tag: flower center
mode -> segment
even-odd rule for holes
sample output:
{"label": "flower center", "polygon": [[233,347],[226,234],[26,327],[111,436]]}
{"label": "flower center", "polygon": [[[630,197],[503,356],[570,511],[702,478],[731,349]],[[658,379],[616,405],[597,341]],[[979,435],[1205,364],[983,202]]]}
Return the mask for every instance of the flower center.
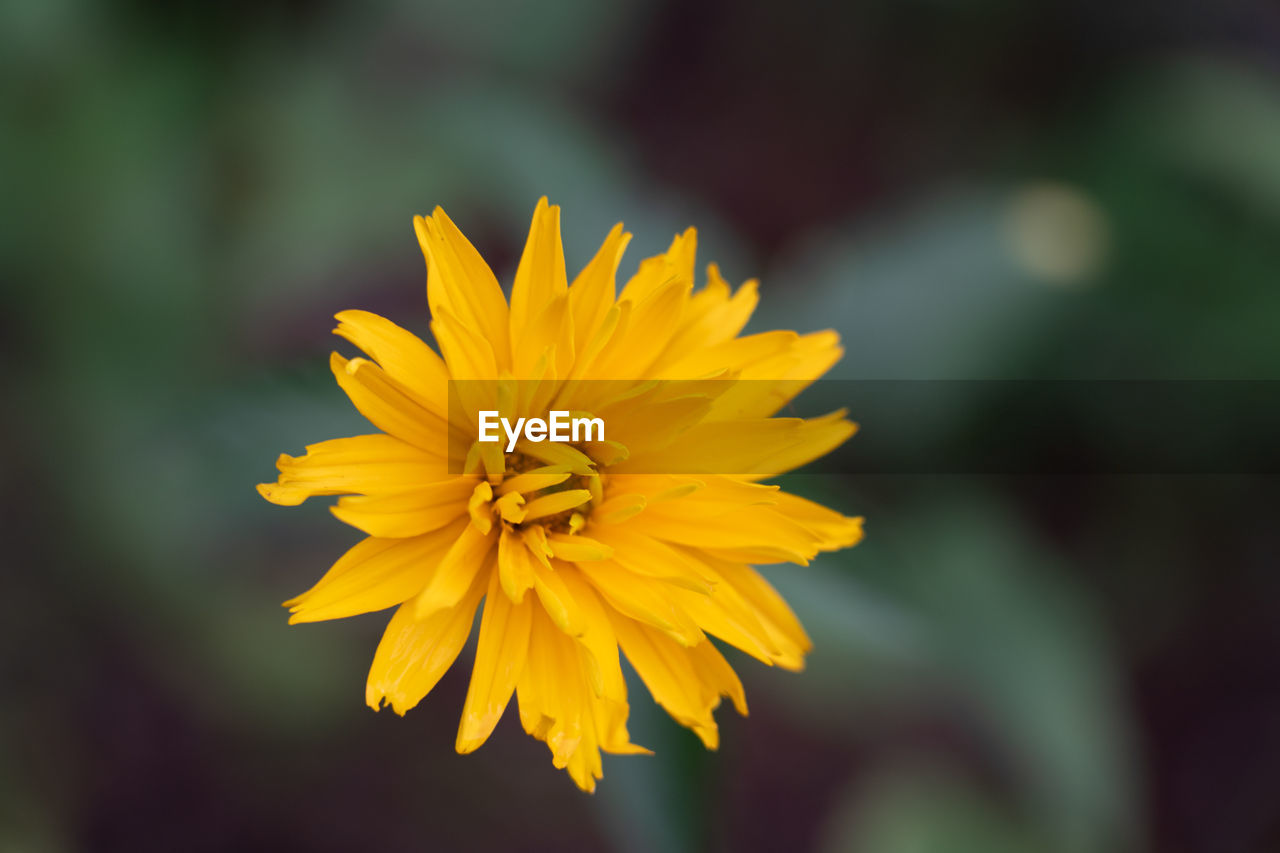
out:
{"label": "flower center", "polygon": [[547,465],[545,461],[517,452],[507,455],[506,471],[497,491],[517,491],[522,495],[524,507],[530,514],[526,519],[513,525],[518,528],[539,524],[549,532],[575,533],[582,528],[593,507],[602,500],[603,478],[600,473],[581,474],[565,470],[564,466]]}

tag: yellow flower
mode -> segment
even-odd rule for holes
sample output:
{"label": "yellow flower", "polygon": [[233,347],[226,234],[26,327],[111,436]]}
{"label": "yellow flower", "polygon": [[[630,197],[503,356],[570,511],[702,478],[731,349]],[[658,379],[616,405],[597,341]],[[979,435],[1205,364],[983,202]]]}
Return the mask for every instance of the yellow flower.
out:
{"label": "yellow flower", "polygon": [[[291,623],[340,618],[399,605],[375,653],[366,688],[367,704],[404,713],[423,699],[457,658],[484,601],[475,660],[456,744],[459,753],[474,751],[489,737],[514,693],[524,731],[548,743],[554,763],[590,792],[601,775],[601,753],[643,753],[627,734],[628,701],[619,648],[658,703],[713,750],[719,743],[714,711],[724,696],[746,715],[743,687],[711,635],[770,665],[799,670],[811,643],[789,606],[749,564],[808,561],[818,553],[856,544],[862,522],[758,482],[822,456],[855,432],[843,412],[808,420],[772,417],[800,390],[831,367],[842,353],[835,332],[740,334],[759,298],[754,280],[732,291],[712,264],[704,287],[694,292],[695,230],[677,236],[665,254],[645,260],[616,296],[615,275],[629,237],[618,224],[572,284],[566,278],[557,207],[539,201],[508,302],[488,265],[440,208],[414,223],[427,263],[431,327],[443,358],[411,333],[367,311],[342,311],[336,331],[370,358],[330,357],[337,382],[380,433],[321,441],[300,457],[280,456],[278,482],[257,487],[269,502],[294,506],[313,495],[340,495],[332,513],[369,535],[340,558],[313,588],[288,602]],[[521,440],[509,454],[505,442],[478,443],[477,411],[484,400],[505,416],[544,416],[552,408],[598,415],[608,428],[606,440],[570,444]]]}

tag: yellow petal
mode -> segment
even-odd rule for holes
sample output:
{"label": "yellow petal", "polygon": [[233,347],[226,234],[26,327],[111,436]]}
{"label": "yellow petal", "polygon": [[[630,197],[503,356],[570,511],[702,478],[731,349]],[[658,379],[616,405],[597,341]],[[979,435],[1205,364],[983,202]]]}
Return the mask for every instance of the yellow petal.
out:
{"label": "yellow petal", "polygon": [[545,741],[550,729],[563,715],[559,712],[557,698],[559,694],[552,651],[549,645],[557,638],[550,636],[559,633],[551,623],[544,612],[535,607],[531,620],[529,648],[525,666],[517,685],[518,708],[522,726],[528,734]]}
{"label": "yellow petal", "polygon": [[557,562],[548,567],[539,562],[530,562],[534,572],[534,587],[542,606],[557,628],[571,636],[581,637],[585,630],[584,617],[576,600],[564,582],[562,570],[565,564]]}
{"label": "yellow petal", "polygon": [[718,420],[773,416],[837,362],[843,353],[837,333],[829,330],[798,337],[786,349],[755,360],[739,363],[736,368],[737,382],[715,401],[709,418]]}
{"label": "yellow petal", "polygon": [[532,556],[548,569],[552,568],[549,559],[554,554],[547,540],[546,531],[542,525],[532,525],[521,530],[520,535]]}
{"label": "yellow petal", "polygon": [[390,435],[376,434],[335,439],[308,445],[304,457],[281,455],[276,463],[280,473],[278,483],[258,485],[258,491],[266,499],[279,505],[298,505],[309,497],[319,495],[397,493],[415,486],[439,481],[446,477],[446,467],[440,459]]}
{"label": "yellow petal", "polygon": [[462,598],[477,572],[489,565],[491,551],[497,540],[497,532],[492,530],[487,534],[480,531],[472,524],[467,523],[440,562],[427,585],[414,600],[417,618],[425,618],[436,610],[455,606]]}
{"label": "yellow petal", "polygon": [[592,378],[607,379],[630,379],[644,376],[648,368],[663,351],[674,330],[691,288],[690,281],[676,278],[665,283],[638,302],[623,302],[623,306],[631,306],[630,311],[623,314],[615,334],[601,352],[597,364],[593,366]]}
{"label": "yellow petal", "polygon": [[797,617],[779,593],[750,565],[718,561],[712,564],[719,575],[734,587],[744,600],[752,606],[760,620],[777,644],[790,644],[801,653],[807,653],[812,647],[811,641]]}
{"label": "yellow petal", "polygon": [[775,497],[774,511],[800,524],[817,536],[822,550],[833,550],[854,545],[861,541],[863,534],[863,519],[859,517],[848,517],[816,503],[785,492],[778,492]]}
{"label": "yellow petal", "polygon": [[359,347],[378,363],[391,379],[409,392],[418,403],[441,418],[447,418],[447,384],[449,377],[445,364],[427,344],[415,335],[380,316],[367,311],[347,310],[335,315],[340,325],[333,331]]}
{"label": "yellow petal", "polygon": [[529,602],[514,603],[501,591],[497,572],[491,572],[479,634],[475,662],[455,747],[459,753],[469,753],[478,748],[489,737],[510,700],[523,669],[528,651],[532,607]]}
{"label": "yellow petal", "polygon": [[[630,302],[625,307],[614,303],[607,311],[592,336],[588,338],[585,348],[579,347],[575,349],[575,364],[566,379],[577,380],[595,375],[596,362],[601,352],[609,345],[622,322],[622,317],[630,311]],[[577,408],[573,402],[573,394],[587,389],[587,384],[571,381],[566,387],[562,387],[561,394],[568,392],[561,402],[571,408]]]}
{"label": "yellow petal", "polygon": [[508,308],[500,286],[489,267],[441,208],[437,207],[430,218],[416,217],[413,222],[428,265],[428,301],[434,319],[444,312],[452,314],[464,324],[474,329],[490,343],[495,358],[503,365],[510,363],[510,349],[508,335]]}
{"label": "yellow petal", "polygon": [[560,231],[560,210],[558,206],[549,206],[545,196],[539,200],[535,209],[528,238],[518,266],[512,289],[510,317],[510,335],[517,351],[532,321],[553,301],[563,296],[567,298],[568,287]]}
{"label": "yellow petal", "polygon": [[610,494],[635,494],[643,497],[647,505],[685,497],[706,487],[706,478],[686,475],[644,474],[625,474],[609,471]]}
{"label": "yellow petal", "polygon": [[521,403],[521,411],[541,411],[545,409],[546,396],[554,392],[554,385],[540,388],[539,383],[528,380],[564,378],[573,364],[572,327],[568,294],[562,294],[549,302],[535,313],[518,338],[513,356],[513,374],[523,381],[519,389],[524,392],[543,391],[543,396],[532,395]]}
{"label": "yellow petal", "polygon": [[801,336],[791,331],[771,331],[752,335],[730,339],[715,346],[700,348],[689,353],[662,370],[662,376],[675,379],[700,377],[727,368],[740,371],[745,367],[778,355],[789,353]]}
{"label": "yellow petal", "polygon": [[674,601],[671,592],[675,587],[632,573],[613,561],[598,561],[578,564],[579,571],[614,609],[626,616],[652,626],[666,633],[682,645],[693,645],[704,639],[704,635],[692,618]]}
{"label": "yellow petal", "polygon": [[717,583],[710,594],[703,594],[676,587],[670,590],[671,599],[704,631],[719,638],[767,664],[776,664],[790,670],[803,669],[803,649],[768,629],[755,610],[730,583]]}
{"label": "yellow petal", "polygon": [[[605,606],[598,593],[575,568],[561,564],[557,571],[564,587],[575,603],[582,628],[577,639],[588,653],[586,673],[594,695],[606,697],[621,705],[626,703],[626,686],[620,667],[616,639]],[[603,736],[602,741],[611,742],[612,738]]]}
{"label": "yellow petal", "polygon": [[534,566],[534,559],[522,537],[510,529],[503,529],[500,535],[498,557],[499,580],[505,594],[515,603],[522,602],[528,589],[532,589],[535,583]]}
{"label": "yellow petal", "polygon": [[575,335],[575,351],[580,353],[586,350],[600,328],[615,300],[615,276],[624,251],[631,238],[631,234],[624,232],[622,224],[618,223],[610,231],[597,253],[569,287],[570,305]]}
{"label": "yellow petal", "polygon": [[[731,681],[726,678],[727,662],[722,668],[710,654],[701,653],[695,654],[658,631],[622,617],[613,617],[613,627],[623,651],[656,702],[680,724],[691,728],[709,750],[719,746],[719,731],[711,711],[718,706],[720,694],[741,695],[741,686],[734,677]],[[715,681],[705,680],[704,674],[717,676]],[[696,648],[710,645],[709,640],[703,640]]]}
{"label": "yellow petal", "polygon": [[662,580],[694,590],[709,593],[712,587],[708,578],[716,576],[699,558],[690,552],[672,547],[633,525],[618,525],[592,529],[598,539],[611,548],[614,561],[627,570],[640,575]]}
{"label": "yellow petal", "polygon": [[742,331],[758,304],[758,283],[754,280],[747,281],[730,298],[728,285],[723,279],[716,264],[707,266],[708,278],[706,287],[692,295],[680,329],[672,337],[665,357],[654,367],[662,369],[691,353],[708,348],[732,339]]}
{"label": "yellow petal", "polygon": [[720,474],[759,479],[783,473],[824,455],[854,434],[856,425],[846,420],[840,411],[818,418],[766,418],[698,423],[687,430],[680,440],[655,451],[635,454],[617,467],[619,473]]}
{"label": "yellow petal", "polygon": [[[688,649],[689,657],[701,683],[720,696],[728,696],[740,715],[746,716],[748,712],[744,689],[735,671],[711,641],[707,641]],[[718,705],[718,698],[714,704]]]}
{"label": "yellow petal", "polygon": [[331,354],[331,369],[340,386],[347,394],[358,411],[379,429],[439,457],[447,456],[447,430],[444,422],[429,413],[403,391],[389,381],[381,369],[372,362],[362,358],[347,360],[336,352]]}
{"label": "yellow petal", "polygon": [[522,438],[518,443],[516,448],[519,453],[538,460],[552,466],[564,468],[575,474],[582,476],[589,476],[595,473],[593,460],[588,456],[569,444],[550,442],[530,442]]}
{"label": "yellow petal", "polygon": [[[463,391],[478,390],[487,390],[488,382],[477,382],[473,380],[493,380],[498,377],[499,363],[491,341],[482,332],[466,323],[443,307],[434,311],[431,326],[432,331],[453,379],[462,381]],[[464,412],[470,413],[495,407],[490,399],[464,400]]]}
{"label": "yellow petal", "polygon": [[505,480],[495,491],[497,495],[501,496],[511,492],[517,492],[525,494],[542,490],[558,484],[568,479],[571,475],[569,471],[561,466],[545,466],[515,476]]}
{"label": "yellow petal", "polygon": [[584,489],[571,489],[542,496],[529,501],[525,507],[526,512],[525,521],[531,521],[536,519],[554,515],[579,506],[591,500],[591,491]]}
{"label": "yellow petal", "polygon": [[403,539],[366,538],[345,553],[310,590],[284,603],[291,609],[290,624],[340,618],[388,608],[412,598],[427,585],[461,528],[456,524],[422,536]]}
{"label": "yellow petal", "polygon": [[474,489],[467,503],[467,510],[473,526],[483,534],[488,534],[493,526],[492,510],[490,505],[493,495],[493,489],[487,481],[482,481],[474,485]]}
{"label": "yellow petal", "polygon": [[625,284],[620,298],[628,301],[639,302],[650,296],[669,281],[676,278],[692,283],[696,253],[697,240],[696,229],[691,227],[681,234],[676,235],[665,254],[642,260],[637,273]]}
{"label": "yellow petal", "polygon": [[[628,448],[628,456],[633,448],[659,448],[680,440],[683,433],[707,416],[712,407],[712,400],[709,396],[692,395],[676,399],[614,407],[602,411],[601,418],[609,427],[609,439]],[[605,464],[615,465],[627,457],[611,459]]]}
{"label": "yellow petal", "polygon": [[472,478],[459,477],[403,491],[372,496],[351,496],[341,498],[330,511],[339,519],[373,536],[389,538],[401,538],[415,536],[437,529],[465,514],[467,509],[466,500],[475,485]]}
{"label": "yellow petal", "polygon": [[550,533],[547,538],[555,558],[572,562],[601,560],[610,558],[613,554],[613,550],[610,546],[585,536],[556,533]]}
{"label": "yellow petal", "polygon": [[[607,617],[602,606],[593,612],[602,630],[587,633],[600,641],[572,640],[556,629],[542,609],[534,608],[529,655],[517,689],[522,724],[529,733],[545,741],[552,753],[554,766],[565,769],[580,788],[591,792],[602,775],[601,750],[627,754],[647,753],[644,748],[631,743],[625,727],[628,710],[625,701],[613,697],[625,690],[610,627],[605,624]],[[604,689],[598,692],[595,687],[597,669]],[[589,590],[582,600],[585,604],[593,600]],[[570,569],[565,578],[574,577]]]}
{"label": "yellow petal", "polygon": [[508,492],[500,497],[494,504],[495,509],[502,520],[511,524],[518,524],[524,521],[525,515],[524,505],[525,501],[523,495],[518,492]]}
{"label": "yellow petal", "polygon": [[517,686],[520,717],[526,732],[546,741],[553,754],[553,763],[560,768],[565,768],[582,740],[581,712],[582,698],[586,692],[575,642],[557,629],[543,609],[533,608],[527,664]]}
{"label": "yellow petal", "polygon": [[819,553],[822,538],[767,506],[748,506],[715,515],[689,517],[681,512],[683,500],[652,506],[636,523],[650,536],[667,542],[699,548],[710,548],[722,551],[737,549],[764,549],[786,555],[788,560],[804,565]]}
{"label": "yellow petal", "polygon": [[476,608],[485,587],[477,581],[457,607],[437,612],[425,620],[415,619],[412,603],[403,604],[391,619],[378,646],[369,672],[366,689],[366,703],[377,711],[386,699],[395,712],[402,715],[421,701],[431,690],[456,659],[470,632]]}
{"label": "yellow petal", "polygon": [[653,505],[657,514],[663,516],[674,514],[684,518],[706,518],[723,515],[753,506],[775,506],[778,501],[779,486],[765,485],[722,475],[652,475],[611,475],[611,487],[646,496],[646,503]]}
{"label": "yellow petal", "polygon": [[647,501],[644,495],[632,493],[614,495],[600,503],[592,512],[592,522],[598,524],[619,524],[635,516],[645,508]]}

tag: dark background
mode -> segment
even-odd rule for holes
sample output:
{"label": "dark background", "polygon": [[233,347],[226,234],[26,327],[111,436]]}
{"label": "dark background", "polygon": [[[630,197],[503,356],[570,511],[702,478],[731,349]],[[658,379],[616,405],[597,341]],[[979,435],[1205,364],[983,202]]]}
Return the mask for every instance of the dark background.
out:
{"label": "dark background", "polygon": [[[866,543],[808,566],[770,570],[817,642],[808,672],[792,676],[734,656],[749,691],[750,718],[722,710],[723,748],[710,755],[636,691],[631,732],[657,756],[608,759],[599,794],[582,795],[510,718],[475,756],[452,752],[469,656],[405,719],[363,707],[363,679],[385,615],[290,629],[278,602],[309,586],[357,535],[315,505],[285,513],[254,494],[279,452],[364,429],[326,370],[334,311],[374,309],[425,335],[424,270],[410,218],[441,203],[508,282],[538,195],[562,205],[569,266],[579,267],[617,219],[636,235],[624,272],[690,223],[730,280],[763,279],[755,328],[839,329],[849,352],[832,376],[844,379],[1280,379],[1280,7],[1264,0],[1147,3],[882,0],[850,4],[593,2],[187,3],[16,0],[0,6],[0,235],[4,560],[0,613],[0,850],[487,849],[978,851],[1280,850],[1280,538],[1275,477],[793,475],[788,486],[867,519]],[[1052,437],[1019,430],[997,407],[943,394],[897,425],[903,442],[996,429],[1036,458],[1060,458]]]}

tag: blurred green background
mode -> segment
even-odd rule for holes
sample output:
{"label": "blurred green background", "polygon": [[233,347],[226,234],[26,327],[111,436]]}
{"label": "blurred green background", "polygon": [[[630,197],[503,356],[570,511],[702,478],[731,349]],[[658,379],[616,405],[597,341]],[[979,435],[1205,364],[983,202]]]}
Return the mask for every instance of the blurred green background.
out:
{"label": "blurred green background", "polygon": [[[285,512],[254,494],[279,452],[364,429],[327,371],[333,312],[365,307],[425,334],[424,269],[410,217],[442,204],[508,282],[537,196],[562,204],[569,266],[580,266],[616,220],[636,234],[624,271],[689,224],[731,281],[760,276],[764,294],[753,328],[839,329],[849,350],[837,378],[1277,378],[1280,365],[1280,9],[1268,0],[1145,3],[886,0],[836,5],[640,2],[114,2],[12,0],[0,6],[0,279],[3,283],[5,572],[0,604],[0,850],[489,849],[931,851],[1223,851],[1280,849],[1280,524],[1274,478],[793,476],[788,486],[868,519],[866,544],[802,568],[769,570],[816,639],[809,670],[798,677],[734,657],[749,691],[750,719],[722,710],[723,748],[710,755],[636,690],[631,731],[656,757],[607,759],[599,794],[581,795],[509,718],[477,755],[452,753],[469,656],[405,719],[363,707],[363,679],[385,615],[290,629],[278,602],[306,588],[357,535],[317,505]],[[918,429],[936,434],[1001,418],[945,398],[919,416]]]}

